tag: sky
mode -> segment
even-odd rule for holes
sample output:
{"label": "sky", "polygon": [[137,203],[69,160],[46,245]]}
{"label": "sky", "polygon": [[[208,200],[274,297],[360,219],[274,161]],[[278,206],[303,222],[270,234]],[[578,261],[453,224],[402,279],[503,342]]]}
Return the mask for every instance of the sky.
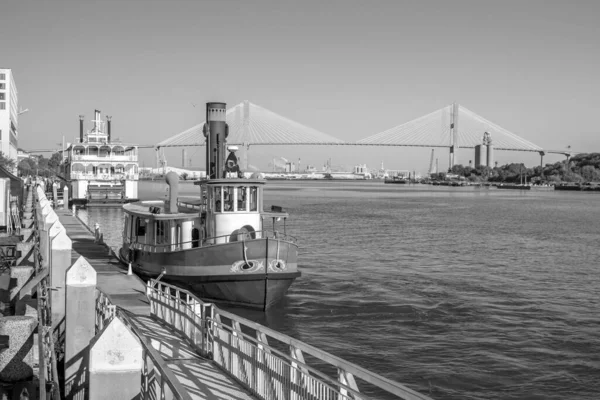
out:
{"label": "sky", "polygon": [[[546,149],[600,152],[600,131],[596,114],[600,108],[600,50],[599,1],[403,1],[305,0],[247,1],[57,0],[50,1],[4,0],[0,9],[0,68],[12,68],[18,90],[20,107],[30,110],[19,117],[19,146],[26,149],[58,148],[64,135],[67,142],[78,136],[80,113],[85,115],[88,129],[95,109],[112,116],[113,135],[128,143],[154,144],[203,121],[206,101],[222,101],[234,106],[245,99],[305,125],[347,141],[358,140],[411,120],[455,102],[514,133]],[[431,149],[410,147],[300,146],[254,146],[249,155],[251,163],[265,169],[272,157],[279,156],[320,167],[330,157],[334,165],[351,167],[357,164],[423,172],[428,169]],[[498,163],[521,162],[533,167],[541,162],[538,153],[495,152]],[[187,153],[196,165],[203,165],[203,148],[188,148]],[[181,165],[181,148],[167,151],[168,165]],[[154,150],[141,150],[141,162],[148,167],[154,164]],[[445,149],[435,149],[440,165],[447,165],[448,155]],[[472,150],[460,150],[459,160],[473,159]],[[548,155],[543,162],[557,162],[565,157]]]}

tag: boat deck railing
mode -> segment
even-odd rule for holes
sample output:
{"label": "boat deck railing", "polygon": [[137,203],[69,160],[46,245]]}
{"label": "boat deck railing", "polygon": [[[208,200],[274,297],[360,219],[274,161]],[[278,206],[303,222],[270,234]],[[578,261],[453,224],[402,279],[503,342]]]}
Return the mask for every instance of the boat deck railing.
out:
{"label": "boat deck railing", "polygon": [[[175,244],[166,243],[162,244],[149,244],[132,241],[129,237],[124,237],[123,241],[131,249],[152,253],[167,253],[171,252],[211,246],[218,244],[249,241],[254,240],[254,238],[248,238],[246,233],[239,233],[236,241],[231,241],[232,234],[210,237],[203,240],[195,240],[183,242]],[[267,230],[254,231],[256,239],[266,239],[264,238],[279,240],[293,243],[297,243],[297,237],[277,231]]]}
{"label": "boat deck railing", "polygon": [[205,303],[188,291],[156,280],[148,280],[147,293],[150,303],[152,317],[179,333],[202,356],[210,359],[258,399],[271,400],[306,399],[334,399],[339,400],[360,399],[364,400],[381,397],[411,400],[426,400],[430,398],[396,382],[298,340],[236,315],[222,310],[210,303]]}

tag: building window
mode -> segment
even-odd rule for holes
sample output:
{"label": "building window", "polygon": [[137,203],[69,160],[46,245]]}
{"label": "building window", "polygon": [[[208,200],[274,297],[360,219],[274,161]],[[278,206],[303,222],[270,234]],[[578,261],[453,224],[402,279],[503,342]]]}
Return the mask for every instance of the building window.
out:
{"label": "building window", "polygon": [[0,102],[0,110],[5,110],[6,108],[5,102]]}
{"label": "building window", "polygon": [[4,80],[6,79],[6,75],[4,73],[0,73],[0,80]]}
{"label": "building window", "polygon": [[0,93],[0,100],[5,100],[5,93],[1,92]]}
{"label": "building window", "polygon": [[4,83],[0,83],[0,90],[5,90],[6,88],[6,84]]}

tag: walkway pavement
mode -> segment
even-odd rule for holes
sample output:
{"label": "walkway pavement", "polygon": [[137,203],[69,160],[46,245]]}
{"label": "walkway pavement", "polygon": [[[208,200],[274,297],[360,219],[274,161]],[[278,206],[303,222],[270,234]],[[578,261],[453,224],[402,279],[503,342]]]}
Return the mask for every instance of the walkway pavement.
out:
{"label": "walkway pavement", "polygon": [[97,287],[110,297],[113,304],[124,310],[141,333],[162,356],[164,361],[187,390],[192,399],[250,400],[254,399],[236,382],[209,360],[200,357],[180,335],[150,317],[150,306],[145,294],[145,284],[138,276],[127,276],[127,270],[116,257],[113,249],[110,255],[106,246],[94,242],[94,235],[80,220],[67,211],[57,210],[57,214],[73,243],[72,262],[83,255],[97,272]]}

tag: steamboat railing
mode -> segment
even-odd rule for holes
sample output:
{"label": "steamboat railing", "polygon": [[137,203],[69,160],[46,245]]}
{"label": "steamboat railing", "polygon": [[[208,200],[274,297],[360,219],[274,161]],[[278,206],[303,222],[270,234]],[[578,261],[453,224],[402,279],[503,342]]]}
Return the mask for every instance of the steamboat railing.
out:
{"label": "steamboat railing", "polygon": [[99,174],[80,172],[71,172],[70,179],[91,180],[139,180],[139,174],[135,173],[127,173]]}
{"label": "steamboat railing", "polygon": [[[161,244],[149,244],[131,241],[127,236],[123,238],[124,243],[131,249],[138,250],[145,252],[156,253],[164,253],[194,248],[198,248],[212,246],[216,244],[231,243],[255,240],[246,236],[247,234],[239,233],[236,241],[230,241],[232,234],[212,237],[207,238],[203,240],[195,240],[172,244],[167,243]],[[256,240],[265,238],[279,240],[293,243],[297,243],[297,238],[293,236],[277,231],[266,230],[254,231]]]}
{"label": "steamboat railing", "polygon": [[101,162],[106,160],[111,161],[123,161],[128,162],[126,161],[137,162],[139,157],[136,155],[109,154],[105,153],[101,153],[99,154],[89,154],[71,155],[71,160],[76,161],[88,161]]}
{"label": "steamboat railing", "polygon": [[424,400],[429,398],[402,385],[317,348],[231,313],[221,310],[212,304],[203,302],[188,291],[156,280],[150,280],[147,284],[147,295],[150,301],[151,316],[181,334],[199,354],[210,359],[258,399],[266,400],[323,399],[331,400],[370,399],[382,396],[411,400]]}

